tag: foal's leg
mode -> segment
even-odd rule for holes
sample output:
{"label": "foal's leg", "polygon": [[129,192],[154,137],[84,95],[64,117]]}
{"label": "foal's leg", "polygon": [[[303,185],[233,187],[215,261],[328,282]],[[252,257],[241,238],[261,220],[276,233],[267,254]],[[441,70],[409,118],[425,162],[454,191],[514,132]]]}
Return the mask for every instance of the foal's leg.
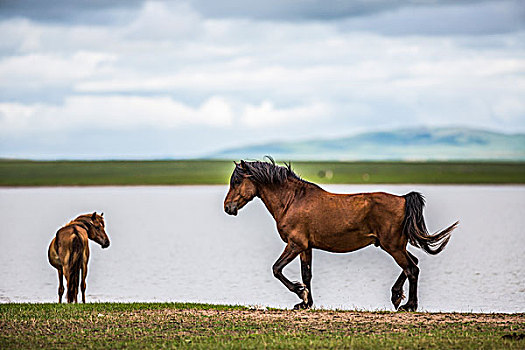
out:
{"label": "foal's leg", "polygon": [[292,292],[297,294],[299,298],[301,298],[306,305],[308,302],[308,296],[309,292],[305,284],[298,282],[292,282],[285,277],[282,273],[283,268],[287,265],[304,250],[294,243],[288,243],[283,252],[279,258],[274,264],[272,268],[274,276],[278,279]]}
{"label": "foal's leg", "polygon": [[301,269],[302,280],[305,285],[308,292],[308,298],[307,302],[303,301],[295,305],[293,309],[305,309],[309,308],[313,305],[313,301],[311,285],[312,271],[311,273],[312,266],[311,268],[312,260],[312,249],[310,248],[300,253]]}
{"label": "foal's leg", "polygon": [[[396,281],[393,286],[391,290],[392,295],[391,296],[391,300],[396,310],[397,310],[402,299],[404,299],[403,286],[407,278],[407,275],[403,272],[401,272],[401,273]],[[407,253],[414,263],[416,265],[418,264],[418,260],[414,255],[407,251]]]}
{"label": "foal's leg", "polygon": [[71,287],[72,286],[71,275],[70,269],[65,265],[63,267],[63,274],[65,277],[66,281],[67,293],[66,292],[67,303],[71,303],[74,301],[72,296]]}
{"label": "foal's leg", "polygon": [[86,281],[87,273],[87,262],[84,262],[82,268],[82,275],[81,284],[82,302],[84,303],[86,302],[85,299]]}
{"label": "foal's leg", "polygon": [[62,303],[62,297],[64,292],[63,277],[63,273],[62,268],[61,266],[58,270],[57,268],[58,274],[59,284],[58,293],[58,297],[59,303]]}
{"label": "foal's leg", "polygon": [[66,279],[67,285],[67,302],[70,303],[77,303],[78,285],[78,273],[81,271],[73,271],[68,265],[64,265],[63,268],[63,272]]}
{"label": "foal's leg", "polygon": [[418,305],[417,292],[417,285],[418,281],[419,269],[416,264],[411,258],[409,254],[406,250],[386,250],[395,260],[399,266],[403,269],[403,273],[405,274],[409,281],[409,298],[406,304],[400,307],[399,310],[410,311],[415,311]]}
{"label": "foal's leg", "polygon": [[77,274],[73,280],[73,299],[75,304],[78,303],[78,275],[80,272],[81,271],[77,271],[76,274]]}

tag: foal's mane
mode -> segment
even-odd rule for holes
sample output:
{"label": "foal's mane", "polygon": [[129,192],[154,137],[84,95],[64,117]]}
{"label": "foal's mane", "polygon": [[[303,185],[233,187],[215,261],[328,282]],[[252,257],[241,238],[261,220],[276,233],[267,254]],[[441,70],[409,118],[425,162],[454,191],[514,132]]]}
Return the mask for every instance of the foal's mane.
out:
{"label": "foal's mane", "polygon": [[276,165],[274,159],[269,156],[265,156],[270,161],[243,161],[239,164],[236,163],[236,166],[230,180],[231,185],[242,182],[244,175],[248,175],[256,182],[262,184],[282,184],[290,179],[295,179],[308,184],[313,184],[302,179],[292,170],[291,163],[284,162],[285,166]]}
{"label": "foal's mane", "polygon": [[[92,214],[82,214],[69,222],[69,223],[63,226],[64,227],[70,226],[80,222],[88,226],[93,226],[93,224],[91,222],[91,218]],[[98,214],[97,217],[100,217]]]}
{"label": "foal's mane", "polygon": [[91,216],[88,214],[83,214],[70,221],[68,224],[64,225],[64,227],[69,226],[76,223],[81,222],[85,224],[90,225],[89,220],[90,220],[89,216]]}

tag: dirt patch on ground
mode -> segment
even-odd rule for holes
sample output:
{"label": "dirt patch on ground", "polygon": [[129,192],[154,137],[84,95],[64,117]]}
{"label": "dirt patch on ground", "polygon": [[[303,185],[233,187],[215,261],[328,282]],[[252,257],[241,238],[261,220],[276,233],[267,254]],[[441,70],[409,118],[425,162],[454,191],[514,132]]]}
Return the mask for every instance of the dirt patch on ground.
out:
{"label": "dirt patch on ground", "polygon": [[162,310],[144,310],[139,312],[149,315],[188,315],[228,318],[251,319],[263,321],[269,321],[278,320],[298,322],[317,322],[334,321],[334,320],[346,322],[388,322],[402,324],[411,324],[423,322],[428,323],[472,323],[472,322],[493,324],[502,323],[525,323],[525,313],[513,314],[495,313],[491,314],[461,313],[426,313],[382,312],[342,311],[313,310],[303,311],[279,310],[212,310],[190,309],[181,310],[175,309],[166,309]]}
{"label": "dirt patch on ground", "polygon": [[338,311],[317,310],[301,311],[279,310],[211,310],[189,309],[182,310],[174,309],[166,309],[162,310],[143,310],[128,317],[174,319],[185,320],[195,318],[236,322],[240,321],[267,324],[284,324],[288,326],[295,325],[300,327],[317,328],[332,328],[338,325],[350,325],[381,324],[395,326],[434,325],[459,324],[500,325],[514,325],[520,328],[525,328],[525,313],[513,314],[496,313],[492,314],[452,313],[418,313],[386,312]]}

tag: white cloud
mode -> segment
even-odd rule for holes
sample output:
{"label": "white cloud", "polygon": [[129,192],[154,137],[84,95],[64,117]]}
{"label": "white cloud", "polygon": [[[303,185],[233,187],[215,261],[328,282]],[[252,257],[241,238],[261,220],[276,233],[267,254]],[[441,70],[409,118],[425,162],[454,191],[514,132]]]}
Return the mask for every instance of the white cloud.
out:
{"label": "white cloud", "polygon": [[63,85],[95,75],[100,71],[104,69],[104,65],[112,63],[115,59],[114,55],[101,52],[78,51],[69,56],[65,56],[35,53],[9,57],[0,61],[0,86],[26,86],[33,87],[37,86],[44,89],[50,86]]}
{"label": "white cloud", "polygon": [[87,95],[70,97],[61,105],[53,105],[41,104],[25,105],[16,103],[0,103],[0,130],[5,134],[41,131],[62,131],[84,129],[104,129],[119,130],[146,127],[159,129],[170,128],[192,125],[196,126],[231,127],[236,120],[248,128],[270,127],[321,120],[331,115],[329,107],[321,103],[312,103],[307,105],[284,108],[276,108],[272,102],[266,101],[256,105],[244,104],[229,101],[218,96],[214,96],[206,100],[197,107],[192,107],[167,97],[115,96],[99,96]]}
{"label": "white cloud", "polygon": [[0,42],[0,49],[12,52],[33,52],[41,49],[40,40],[42,30],[26,19],[13,19],[0,22],[0,33],[2,33],[2,39]]}
{"label": "white cloud", "polygon": [[506,121],[517,119],[521,119],[521,121],[525,122],[525,99],[523,94],[518,95],[507,95],[503,96],[499,99],[493,104],[493,113],[501,119],[501,120]]}
{"label": "white cloud", "polygon": [[192,107],[166,97],[111,96],[77,96],[67,98],[62,106],[41,104],[27,105],[12,103],[0,103],[0,129],[4,134],[40,131],[50,131],[92,129],[110,129],[114,130],[138,128],[148,126],[161,129],[189,125],[226,126],[231,124],[233,120],[233,113],[229,103],[219,97],[212,97],[205,101],[199,107]]}
{"label": "white cloud", "polygon": [[265,101],[258,105],[253,106],[251,105],[245,106],[240,119],[241,123],[251,128],[260,127],[273,127],[277,125],[287,125],[295,123],[301,123],[308,122],[315,119],[320,120],[324,117],[328,117],[330,113],[328,107],[320,103],[315,103],[310,105],[288,108],[277,109],[271,101]]}
{"label": "white cloud", "polygon": [[199,15],[188,6],[186,4],[162,2],[158,1],[147,1],[143,6],[136,19],[133,20],[131,24],[127,26],[124,31],[129,38],[144,40],[167,40],[171,41],[175,38],[187,40],[196,36],[201,32],[202,21]]}

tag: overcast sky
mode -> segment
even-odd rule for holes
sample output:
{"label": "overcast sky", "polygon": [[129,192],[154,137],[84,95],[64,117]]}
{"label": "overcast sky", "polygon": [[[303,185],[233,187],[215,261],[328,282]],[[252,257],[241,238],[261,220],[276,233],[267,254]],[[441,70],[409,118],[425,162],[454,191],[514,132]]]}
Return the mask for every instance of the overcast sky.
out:
{"label": "overcast sky", "polygon": [[525,132],[525,1],[437,1],[427,0],[411,1],[377,0],[373,1],[269,0],[256,2],[239,0],[140,1],[70,0],[49,1],[29,0],[0,0],[0,157],[18,157],[38,159],[75,158],[149,158],[202,156],[229,147],[279,140],[298,140],[352,135],[361,131],[419,126],[463,126],[509,132]]}

